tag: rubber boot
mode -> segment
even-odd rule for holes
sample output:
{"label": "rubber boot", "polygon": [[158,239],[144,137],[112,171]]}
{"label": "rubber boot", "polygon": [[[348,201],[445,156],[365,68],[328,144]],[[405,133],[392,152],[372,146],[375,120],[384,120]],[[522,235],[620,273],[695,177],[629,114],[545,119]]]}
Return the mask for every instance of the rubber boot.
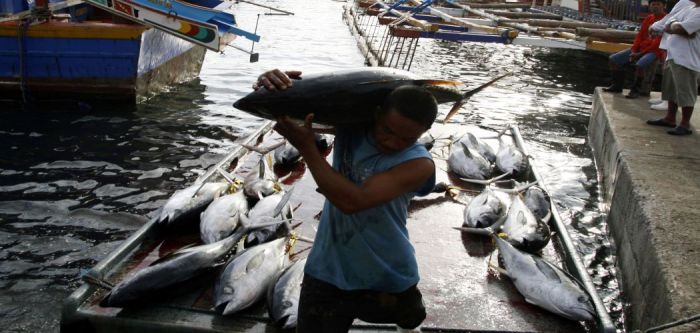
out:
{"label": "rubber boot", "polygon": [[613,70],[611,74],[612,78],[612,83],[609,87],[603,88],[603,91],[607,92],[616,93],[622,92],[625,76],[625,72],[621,70]]}

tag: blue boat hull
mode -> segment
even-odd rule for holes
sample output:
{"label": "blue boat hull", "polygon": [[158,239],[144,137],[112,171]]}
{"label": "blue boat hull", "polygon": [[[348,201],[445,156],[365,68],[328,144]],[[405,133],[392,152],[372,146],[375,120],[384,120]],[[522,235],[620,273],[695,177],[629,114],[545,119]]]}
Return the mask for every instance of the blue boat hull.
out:
{"label": "blue boat hull", "polygon": [[206,49],[162,32],[155,29],[145,29],[139,25],[127,24],[110,24],[93,22],[73,23],[50,22],[33,26],[21,31],[16,24],[0,25],[0,98],[23,100],[74,100],[88,102],[103,101],[109,103],[117,102],[133,104],[165,89],[169,86],[191,80],[199,74]]}

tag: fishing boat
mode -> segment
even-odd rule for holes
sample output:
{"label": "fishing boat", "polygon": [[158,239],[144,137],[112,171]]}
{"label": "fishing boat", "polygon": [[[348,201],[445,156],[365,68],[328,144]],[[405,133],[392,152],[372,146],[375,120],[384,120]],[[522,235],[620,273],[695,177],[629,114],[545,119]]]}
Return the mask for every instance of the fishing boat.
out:
{"label": "fishing boat", "polygon": [[[454,332],[494,331],[505,332],[615,332],[615,328],[588,275],[553,204],[553,227],[556,231],[556,240],[542,252],[549,260],[558,263],[581,282],[594,304],[597,320],[593,322],[575,322],[550,313],[526,302],[507,278],[497,279],[490,273],[487,262],[495,247],[488,238],[470,238],[451,229],[461,224],[464,206],[442,193],[436,192],[425,197],[415,198],[409,209],[408,227],[416,252],[422,279],[418,286],[423,293],[428,315],[422,326],[422,331],[429,332],[445,331]],[[244,311],[228,316],[223,316],[215,310],[212,301],[213,276],[187,286],[177,295],[146,301],[136,307],[114,308],[99,305],[108,292],[93,283],[84,283],[65,300],[62,311],[61,331],[66,332],[273,332],[280,331],[269,318],[264,304],[259,303]],[[159,232],[155,218],[131,236],[86,274],[115,284],[175,249],[197,240],[199,235],[195,229],[189,234],[175,236]],[[196,180],[195,184],[222,179],[217,169],[229,170],[234,174],[243,174],[255,167],[251,161],[259,161],[259,154],[248,150],[244,145],[269,146],[280,137],[271,131],[272,123],[267,122],[247,137],[237,142],[233,151]],[[298,206],[294,218],[304,221],[298,233],[313,239],[317,215],[322,208],[323,197],[315,191],[316,186],[310,173],[306,172],[295,182],[291,205]],[[372,324],[355,320],[351,332],[395,331],[395,326]],[[526,146],[517,128],[512,126],[510,133],[515,144],[527,154]],[[439,181],[449,181],[444,161],[435,158]],[[449,125],[436,124],[431,131],[453,132]],[[540,180],[540,186],[544,186],[541,176],[532,168],[529,178]]]}
{"label": "fishing boat", "polygon": [[0,0],[4,6],[0,6],[0,99],[22,101],[26,103],[38,101],[71,101],[75,102],[132,105],[166,89],[170,86],[190,80],[198,76],[207,49],[219,52],[238,35],[256,42],[261,38],[257,35],[238,28],[235,17],[227,11],[233,5],[230,1],[208,0],[68,0],[48,3],[44,0],[38,0],[34,8],[29,9],[25,0]]}

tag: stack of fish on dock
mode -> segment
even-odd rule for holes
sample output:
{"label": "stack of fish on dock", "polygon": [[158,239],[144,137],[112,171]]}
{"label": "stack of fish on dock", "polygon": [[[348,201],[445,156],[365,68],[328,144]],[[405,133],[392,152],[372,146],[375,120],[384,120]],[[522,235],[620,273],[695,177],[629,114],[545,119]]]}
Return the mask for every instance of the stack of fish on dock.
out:
{"label": "stack of fish on dock", "polygon": [[[256,166],[242,180],[219,167],[216,172],[223,181],[204,181],[175,192],[163,206],[156,218],[158,227],[163,229],[165,233],[180,233],[198,224],[202,245],[181,248],[154,261],[151,265],[128,276],[115,286],[99,278],[86,276],[87,281],[97,284],[110,290],[100,305],[111,307],[125,307],[147,304],[152,297],[194,287],[193,281],[213,271],[217,272],[218,276],[213,284],[213,307],[223,315],[234,314],[251,306],[267,296],[271,318],[287,328],[296,326],[296,308],[305,259],[297,260],[297,254],[291,252],[298,237],[293,231],[293,210],[289,202],[293,189],[286,190],[273,173],[270,162],[275,155],[286,156],[279,163],[289,163],[294,152],[286,151],[283,142],[266,149],[247,147],[260,153],[260,158]],[[332,138],[322,135],[317,137],[319,147],[329,150],[332,144]]]}
{"label": "stack of fish on dock", "polygon": [[[486,142],[469,133],[454,141],[450,146],[450,153],[447,163],[450,171],[463,181],[483,185],[484,189],[465,206],[463,226],[455,229],[474,234],[484,235],[493,238],[503,260],[505,270],[495,267],[491,267],[510,277],[518,291],[524,296],[526,301],[571,320],[594,320],[595,311],[588,295],[578,281],[569,274],[537,255],[550,242],[551,232],[548,223],[552,215],[550,198],[546,191],[535,182],[520,182],[529,178],[530,168],[529,157],[518,147],[504,140],[504,131],[498,135],[499,147],[496,153]],[[510,188],[494,186],[508,184]],[[494,170],[497,175],[492,178]]]}

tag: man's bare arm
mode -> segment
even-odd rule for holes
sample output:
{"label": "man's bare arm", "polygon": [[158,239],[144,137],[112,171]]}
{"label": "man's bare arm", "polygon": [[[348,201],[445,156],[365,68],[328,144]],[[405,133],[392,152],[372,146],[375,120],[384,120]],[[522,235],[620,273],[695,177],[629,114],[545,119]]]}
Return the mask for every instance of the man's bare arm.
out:
{"label": "man's bare arm", "polygon": [[695,33],[689,34],[682,25],[678,22],[672,22],[672,23],[668,25],[664,31],[671,34],[676,34],[689,38],[691,38],[695,37]]}
{"label": "man's bare arm", "polygon": [[313,142],[313,134],[311,130],[313,115],[307,115],[304,126],[299,126],[286,117],[281,117],[274,128],[297,148],[303,157],[321,193],[342,212],[350,214],[381,205],[392,200],[405,193],[417,190],[434,174],[434,163],[428,159],[422,158],[411,160],[396,166],[389,170],[372,176],[361,185],[357,185],[336,171],[319,152]]}

